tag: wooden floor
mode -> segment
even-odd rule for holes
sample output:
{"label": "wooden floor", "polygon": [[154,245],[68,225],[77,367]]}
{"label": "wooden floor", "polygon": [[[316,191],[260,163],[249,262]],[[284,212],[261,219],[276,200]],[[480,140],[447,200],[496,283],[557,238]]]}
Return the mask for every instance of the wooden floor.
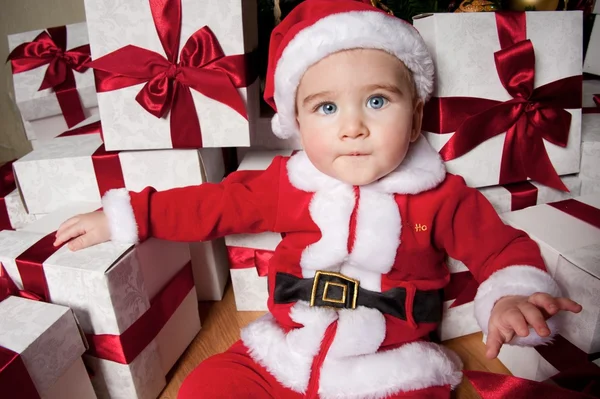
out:
{"label": "wooden floor", "polygon": [[[175,399],[180,385],[185,377],[202,361],[210,356],[224,351],[240,338],[240,329],[263,314],[263,312],[237,312],[235,306],[233,292],[229,283],[223,300],[218,302],[201,302],[199,308],[203,328],[170,373],[168,377],[169,382],[159,399]],[[485,347],[482,341],[481,332],[447,341],[442,344],[455,351],[463,361],[465,369],[487,371],[498,373],[509,374],[508,370],[497,359],[489,360],[485,358]],[[460,386],[453,392],[453,399],[475,399],[479,397],[468,381],[464,380]]]}

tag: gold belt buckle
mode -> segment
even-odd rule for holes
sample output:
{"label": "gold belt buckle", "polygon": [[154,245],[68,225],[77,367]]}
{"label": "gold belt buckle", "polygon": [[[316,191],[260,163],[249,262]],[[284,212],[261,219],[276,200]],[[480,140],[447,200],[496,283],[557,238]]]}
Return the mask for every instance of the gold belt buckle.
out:
{"label": "gold belt buckle", "polygon": [[[340,273],[321,271],[317,271],[314,278],[310,302],[310,306],[323,306],[327,307],[355,309],[358,295],[359,281],[348,277]],[[336,289],[341,289],[341,295],[336,296],[332,295],[332,291]]]}

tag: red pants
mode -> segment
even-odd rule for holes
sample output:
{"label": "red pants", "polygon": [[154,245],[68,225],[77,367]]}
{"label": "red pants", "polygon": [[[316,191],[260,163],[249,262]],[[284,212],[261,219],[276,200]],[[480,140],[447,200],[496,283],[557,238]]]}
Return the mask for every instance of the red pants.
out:
{"label": "red pants", "polygon": [[[315,392],[309,392],[305,395],[293,391],[283,386],[263,367],[257,363],[251,358],[242,342],[238,341],[228,351],[211,357],[200,364],[184,381],[178,395],[178,399],[195,399],[212,398],[235,399],[255,399],[272,398],[277,399],[318,398]],[[388,397],[402,399],[450,399],[450,386],[441,386],[396,394]]]}

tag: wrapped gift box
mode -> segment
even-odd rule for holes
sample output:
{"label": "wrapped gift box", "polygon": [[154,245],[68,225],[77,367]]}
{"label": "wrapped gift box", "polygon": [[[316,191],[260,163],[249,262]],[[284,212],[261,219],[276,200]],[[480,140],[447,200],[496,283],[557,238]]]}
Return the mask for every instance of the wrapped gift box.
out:
{"label": "wrapped gift box", "polygon": [[[168,69],[170,62],[164,58],[166,52],[172,53],[175,61],[193,65],[194,61],[201,61],[209,66],[196,69],[193,73],[182,72],[184,78],[178,78],[178,99],[158,118],[141,107],[135,98],[146,83],[138,80],[133,85],[105,90],[99,89],[98,102],[103,125],[106,149],[114,150],[249,146],[251,121],[258,116],[259,98],[258,81],[248,82],[249,86],[236,89],[227,75],[215,71],[219,68],[212,68],[211,60],[181,60],[180,52],[193,34],[205,26],[211,29],[226,57],[249,53],[257,47],[257,5],[255,0],[224,3],[218,0],[171,0],[167,2],[149,2],[145,0],[119,0],[111,2],[86,0],[85,5],[93,58],[95,63],[103,63],[110,58],[115,61],[111,71],[115,73],[114,64],[120,68],[132,62],[120,60],[128,50],[119,50],[130,44],[142,49],[130,56],[130,60],[137,61],[145,57],[160,59],[152,64]],[[166,28],[175,31],[181,26],[181,42],[172,44],[172,48],[165,49],[159,38],[150,7],[159,8],[163,3],[168,10],[181,6],[181,22],[170,18],[168,27],[161,25],[160,32],[166,34]],[[235,102],[244,104],[248,119],[226,104]],[[223,86],[219,93],[211,93],[211,87],[205,87],[204,79]],[[231,73],[245,75],[246,68],[241,66]],[[200,130],[193,127],[196,116],[199,121]],[[187,87],[192,87],[190,98],[185,94]],[[194,48],[183,53],[196,53]],[[100,64],[94,64],[95,70],[101,68]],[[164,77],[172,82],[175,77]],[[171,128],[186,123],[185,127]],[[187,133],[187,138],[183,138],[181,132]],[[172,67],[175,76],[179,72]],[[128,72],[118,70],[127,76]],[[147,50],[154,52],[151,56]]]}
{"label": "wrapped gift box", "polygon": [[529,206],[562,200],[574,197],[580,195],[581,191],[582,182],[580,178],[576,176],[565,176],[561,178],[564,185],[568,188],[568,192],[555,189],[536,182],[535,181],[509,184],[504,186],[495,186],[480,188],[479,191],[487,198],[498,213],[503,213]]}
{"label": "wrapped gift box", "polygon": [[0,302],[0,351],[4,355],[0,365],[0,390],[5,398],[28,398],[37,396],[46,399],[95,399],[96,397],[81,357],[86,347],[72,311],[66,307],[11,296]]}
{"label": "wrapped gift box", "polygon": [[[559,314],[564,326],[569,326],[560,332],[564,337],[586,353],[594,353],[600,351],[600,310],[598,306],[600,295],[600,227],[593,225],[599,221],[600,195],[594,194],[552,204],[544,204],[513,212],[506,213],[501,216],[506,223],[525,231],[538,243],[548,269],[563,291],[563,295],[568,296],[583,306],[582,312],[578,314],[566,312]],[[587,222],[571,215],[566,212],[578,212]]]}
{"label": "wrapped gift box", "polygon": [[[600,24],[597,17],[593,24],[593,25],[584,61],[583,66],[583,72],[584,72],[596,75],[600,75]],[[597,10],[599,8],[598,4],[595,5]]]}
{"label": "wrapped gift box", "polygon": [[581,168],[579,176],[582,181],[582,189],[581,194],[584,195],[600,192],[600,104],[596,104],[594,100],[594,96],[600,96],[600,80],[585,80],[583,83],[583,104],[582,127],[582,151]]}
{"label": "wrapped gift box", "polygon": [[61,137],[53,140],[45,146],[26,155],[13,164],[16,179],[27,210],[31,214],[44,214],[49,213],[70,202],[97,202],[108,188],[125,187],[132,191],[140,191],[148,185],[160,190],[199,184],[209,181],[220,181],[223,175],[223,165],[222,152],[218,149],[112,152],[113,157],[107,158],[103,149],[100,134],[88,134],[77,136]]}
{"label": "wrapped gift box", "polygon": [[35,220],[37,216],[28,214],[24,206],[14,181],[14,175],[12,169],[12,161],[0,166],[0,230],[9,229],[18,229]]}
{"label": "wrapped gift box", "polygon": [[[44,122],[40,133],[36,134],[35,138],[29,140],[33,149],[36,150],[44,147],[51,143],[54,139],[64,133],[70,130],[60,130],[61,126],[58,126],[49,122],[48,123]],[[87,118],[82,122],[74,126],[73,129],[77,129],[97,123],[100,121],[97,109],[96,107],[91,114],[91,116]],[[26,132],[31,123],[23,120]]]}
{"label": "wrapped gift box", "polygon": [[[166,384],[165,375],[198,332],[200,327],[188,246],[182,243],[172,243],[151,239],[137,246],[109,242],[72,252],[65,246],[57,249],[50,247],[54,237],[29,230],[47,231],[54,228],[59,218],[51,215],[27,226],[27,230],[0,232],[0,259],[9,275],[19,288],[23,287],[20,262],[35,257],[37,281],[46,281],[46,295],[51,302],[72,307],[92,348],[83,358],[93,371],[92,382],[99,398],[156,398]],[[92,204],[79,204],[69,206],[76,213],[93,209]],[[27,280],[24,285],[27,290],[32,280]],[[114,342],[122,343],[120,349]]]}
{"label": "wrapped gift box", "polygon": [[[504,180],[499,180],[506,134],[496,125],[515,103],[505,103],[519,96],[518,89],[511,89],[512,96],[500,80],[493,53],[501,50],[498,30],[503,24],[496,24],[496,17],[502,18],[502,13],[437,13],[415,19],[414,23],[430,49],[436,68],[436,87],[425,113],[423,129],[428,140],[436,150],[441,150],[449,140],[481,140],[487,138],[481,133],[482,128],[492,137],[480,143],[469,143],[470,151],[455,159],[446,158],[449,172],[463,175],[470,186],[479,187],[523,181],[537,172],[536,180],[546,184],[549,173],[540,173],[541,163],[537,160],[531,162],[533,169],[525,174],[521,165],[513,164],[519,173],[506,172]],[[579,172],[581,121],[581,105],[577,96],[569,95],[580,90],[582,69],[582,12],[527,12],[523,14],[511,14],[518,22],[514,27],[530,41],[534,50],[529,49],[533,63],[528,67],[522,62],[516,62],[520,73],[535,68],[533,96],[529,91],[525,94],[529,99],[522,107],[520,117],[507,123],[512,130],[520,119],[534,139],[524,140],[525,132],[516,132],[514,149],[526,157],[532,157],[531,145],[538,140],[542,141],[551,163],[546,169],[554,169],[559,176]],[[552,93],[553,107],[563,116],[565,111],[571,114],[571,122],[565,149],[540,137],[556,127],[556,121],[535,127],[524,120],[538,117],[536,90],[544,85]],[[560,90],[555,83],[565,79],[569,90]],[[454,118],[434,115],[441,110],[443,115],[451,107]],[[528,42],[519,42],[517,46],[528,47]],[[442,126],[436,126],[437,119],[443,121]],[[489,111],[493,106],[499,116]],[[543,151],[540,151],[538,160],[543,158]],[[504,49],[510,49],[509,43],[505,43]],[[460,135],[454,135],[460,125]],[[470,121],[461,127],[462,120]],[[506,38],[513,36],[501,34]]]}
{"label": "wrapped gift box", "polygon": [[[66,39],[66,45],[62,50],[66,50],[67,58],[70,58],[70,51],[81,49],[81,47],[89,44],[87,27],[85,23],[79,23],[57,28],[50,28],[46,31],[39,30],[15,34],[8,36],[8,47],[11,52],[23,44],[37,40],[45,51],[36,56],[22,60],[15,60],[20,64],[26,64],[31,63],[39,66],[25,71],[19,72],[13,67],[14,98],[24,122],[26,132],[29,139],[47,138],[53,134],[59,134],[83,120],[69,119],[75,123],[67,124],[54,88],[50,87],[43,90],[39,90],[51,63],[62,64],[59,57],[53,58],[49,55],[53,52],[55,48],[61,47],[62,41]],[[74,81],[84,118],[96,113],[98,104],[93,73],[90,68],[82,72],[73,71]],[[72,101],[78,101],[76,97],[65,100],[64,105],[70,108],[80,106],[76,102],[74,106]],[[77,61],[77,69],[85,61],[81,56]],[[89,52],[89,48],[80,50]],[[28,55],[36,53],[29,51]]]}

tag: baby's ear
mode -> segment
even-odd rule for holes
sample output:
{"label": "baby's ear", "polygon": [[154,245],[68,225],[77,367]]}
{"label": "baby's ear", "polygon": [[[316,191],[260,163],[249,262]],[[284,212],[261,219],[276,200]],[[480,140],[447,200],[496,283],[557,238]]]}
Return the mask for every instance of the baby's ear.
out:
{"label": "baby's ear", "polygon": [[418,99],[415,104],[413,112],[413,119],[411,135],[410,141],[413,142],[417,140],[421,132],[423,113],[423,108],[424,104],[422,100]]}

